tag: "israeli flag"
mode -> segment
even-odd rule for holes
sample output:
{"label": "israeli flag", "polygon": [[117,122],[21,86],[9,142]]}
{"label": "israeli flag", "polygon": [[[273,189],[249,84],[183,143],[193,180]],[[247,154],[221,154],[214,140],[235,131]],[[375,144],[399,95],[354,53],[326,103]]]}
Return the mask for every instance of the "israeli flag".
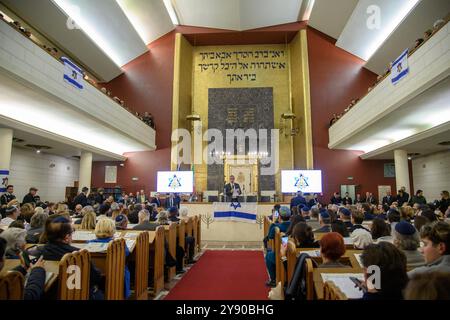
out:
{"label": "israeli flag", "polygon": [[237,202],[225,203],[220,203],[218,202],[213,204],[214,218],[215,221],[237,221],[251,223],[256,223],[257,209],[256,203],[241,203]]}
{"label": "israeli flag", "polygon": [[2,193],[6,192],[6,187],[7,187],[9,183],[8,179],[9,181],[8,175],[9,177],[9,170],[4,170],[0,169],[0,193]]}
{"label": "israeli flag", "polygon": [[83,73],[82,69],[75,65],[72,61],[65,57],[60,58],[64,64],[65,67],[64,72],[64,80],[68,83],[81,90],[82,89],[84,88],[84,82]]}
{"label": "israeli flag", "polygon": [[394,85],[396,84],[402,79],[409,73],[408,60],[408,49],[407,49],[392,63],[391,74],[391,80]]}

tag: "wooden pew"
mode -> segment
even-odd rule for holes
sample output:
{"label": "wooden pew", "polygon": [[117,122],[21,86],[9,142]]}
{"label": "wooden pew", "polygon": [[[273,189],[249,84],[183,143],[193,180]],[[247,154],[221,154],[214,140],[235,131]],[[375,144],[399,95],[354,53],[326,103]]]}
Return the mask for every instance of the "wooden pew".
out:
{"label": "wooden pew", "polygon": [[140,232],[136,239],[135,256],[135,266],[134,297],[137,300],[148,300],[148,284],[149,262],[150,247],[149,238],[149,232]]}
{"label": "wooden pew", "polygon": [[[186,223],[184,220],[180,220],[178,224],[177,222],[177,240],[178,244],[181,248],[185,249],[185,233]],[[182,267],[183,269],[184,267],[184,260],[183,258]]]}
{"label": "wooden pew", "polygon": [[[168,245],[168,250],[171,255],[175,260],[176,258],[176,253],[177,231],[177,225],[176,223],[172,223],[172,224],[164,226],[165,230],[165,238],[167,239]],[[175,266],[168,269],[168,279],[166,280],[170,281],[175,277],[176,273],[176,268]]]}
{"label": "wooden pew", "polygon": [[154,236],[150,244],[150,254],[153,262],[151,266],[153,270],[153,294],[156,296],[164,287],[164,245],[165,231],[164,226],[160,226],[153,232]]}
{"label": "wooden pew", "polygon": [[197,253],[201,252],[201,232],[201,226],[202,222],[201,215],[200,216],[196,216],[197,218],[197,223],[196,230],[197,232],[195,236],[197,251]]}
{"label": "wooden pew", "polygon": [[[59,263],[59,281],[57,298],[60,300],[89,300],[90,283],[89,282],[90,277],[91,259],[90,253],[84,249],[82,250],[65,254]],[[72,266],[76,266],[81,273],[79,275],[80,277],[79,288],[70,288],[68,284],[69,277],[74,273]]]}
{"label": "wooden pew", "polygon": [[0,300],[22,300],[24,293],[24,277],[21,273],[16,271],[11,271],[13,272],[8,272],[3,274],[0,278]]}
{"label": "wooden pew", "polygon": [[186,221],[185,232],[186,236],[193,236],[193,217],[188,217],[190,218]]}
{"label": "wooden pew", "polygon": [[313,285],[315,296],[318,300],[323,300],[325,296],[324,295],[324,283],[321,274],[326,273],[351,273],[356,275],[360,275],[362,272],[362,270],[349,267],[350,268],[312,268],[312,264],[311,266],[311,270],[313,274],[312,279],[313,277]]}
{"label": "wooden pew", "polygon": [[125,260],[125,241],[122,237],[109,243],[106,256],[106,264],[105,283],[106,281],[105,290],[105,300],[124,300],[124,282]]}
{"label": "wooden pew", "polygon": [[198,254],[200,252],[200,248],[198,239],[199,233],[199,218],[196,214],[193,218],[193,236],[195,240],[195,243],[194,254]]}
{"label": "wooden pew", "polygon": [[275,227],[274,248],[273,248],[275,255],[276,276],[276,283],[277,285],[280,281],[282,283],[282,287],[284,284],[284,269],[282,264],[280,252],[281,246],[281,241],[282,233],[281,233],[279,228]]}

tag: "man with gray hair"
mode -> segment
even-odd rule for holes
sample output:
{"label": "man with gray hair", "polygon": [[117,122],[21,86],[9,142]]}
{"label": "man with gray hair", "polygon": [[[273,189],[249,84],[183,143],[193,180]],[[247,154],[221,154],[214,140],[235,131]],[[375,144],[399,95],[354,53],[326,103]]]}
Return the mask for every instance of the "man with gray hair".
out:
{"label": "man with gray hair", "polygon": [[48,214],[47,214],[43,212],[36,212],[31,218],[30,224],[30,228],[27,232],[26,241],[28,243],[35,244],[39,243],[39,239],[45,228],[45,224],[48,217]]}
{"label": "man with gray hair", "polygon": [[142,230],[155,231],[158,226],[158,224],[150,222],[150,214],[148,210],[144,209],[138,212],[139,223],[132,229],[135,230]]}

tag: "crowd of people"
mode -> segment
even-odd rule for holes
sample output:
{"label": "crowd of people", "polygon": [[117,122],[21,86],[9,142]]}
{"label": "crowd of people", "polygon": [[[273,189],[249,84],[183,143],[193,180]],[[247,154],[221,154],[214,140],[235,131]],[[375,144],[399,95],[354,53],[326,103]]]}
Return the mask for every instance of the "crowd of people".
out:
{"label": "crowd of people", "polygon": [[[306,199],[300,191],[291,201],[291,207],[275,205],[272,211],[272,223],[263,241],[266,251],[265,261],[270,278],[266,285],[270,287],[276,287],[275,252],[267,246],[268,242],[275,237],[275,227],[279,228],[298,248],[318,248],[322,261],[318,268],[341,268],[348,267],[339,260],[346,253],[345,238],[351,239],[354,249],[362,250],[361,261],[366,273],[369,266],[376,265],[381,269],[381,289],[373,289],[367,281],[370,274],[365,274],[366,290],[362,299],[450,299],[450,289],[448,285],[450,277],[450,199],[448,190],[442,191],[440,200],[428,204],[420,189],[411,198],[403,187],[395,198],[388,193],[379,204],[369,191],[364,199],[359,198],[354,201],[347,194],[343,198],[336,192],[327,204],[320,203],[313,195]],[[287,246],[282,244],[280,250],[281,259],[285,262]],[[315,239],[320,234],[320,240]],[[427,289],[421,291],[417,288]]]}
{"label": "crowd of people", "polygon": [[[409,55],[411,55],[421,46],[427,41],[448,22],[450,17],[448,16],[443,19],[438,19],[434,24],[432,28],[425,31],[422,38],[418,38],[414,43],[414,44],[409,50]],[[349,104],[341,114],[335,114],[334,113],[329,125],[331,127],[335,123],[341,118],[357,104],[362,98],[354,98]],[[378,75],[376,81],[368,88],[367,93],[371,92],[374,88],[390,74],[392,65],[391,63],[385,70],[382,74]]]}
{"label": "crowd of people", "polygon": [[[53,46],[45,44],[40,42],[38,38],[34,37],[30,29],[23,27],[20,21],[10,19],[6,19],[5,15],[0,12],[0,20],[4,21],[10,25],[19,32],[23,34],[32,41],[58,60],[64,55],[57,49]],[[156,129],[153,117],[151,113],[146,112],[142,116],[140,113],[132,111],[125,103],[125,102],[116,96],[112,97],[112,95],[110,91],[103,87],[100,90],[100,91],[106,95],[111,98],[129,112],[133,114],[142,121],[149,126],[154,129]],[[92,78],[85,74],[84,75],[84,79],[93,86],[98,89],[99,89],[99,85]]]}
{"label": "crowd of people", "polygon": [[[15,269],[28,278],[25,288],[25,299],[34,300],[41,299],[44,293],[45,275],[44,265],[46,260],[51,261],[58,261],[67,253],[80,250],[72,245],[72,235],[75,230],[74,225],[79,225],[80,229],[93,231],[96,237],[92,242],[98,242],[107,243],[113,240],[116,230],[142,230],[155,231],[157,227],[189,219],[187,207],[179,207],[180,202],[174,201],[175,196],[171,197],[167,203],[171,207],[161,208],[162,202],[156,197],[150,200],[146,198],[143,190],[134,197],[124,194],[117,203],[112,197],[105,197],[102,189],[98,191],[91,203],[88,195],[89,189],[84,187],[79,195],[70,204],[65,202],[55,203],[42,202],[37,193],[37,189],[33,187],[20,204],[14,193],[14,186],[8,185],[7,192],[0,196],[1,209],[0,234],[0,271],[3,266],[5,259],[21,259],[21,265]],[[195,250],[195,239],[191,236],[185,236],[185,248],[177,244],[175,258],[169,253],[167,240],[165,244],[165,267],[176,267],[177,274],[184,273],[183,263],[192,264],[196,262],[194,258]],[[90,282],[90,299],[96,300],[103,299],[104,282],[97,267],[92,263]],[[126,267],[125,272],[125,290],[124,295],[127,299],[130,295],[130,282],[133,278],[129,271],[135,269]],[[24,256],[34,256],[39,258],[35,263],[26,264]],[[43,244],[33,249],[26,249],[27,244]],[[134,262],[127,260],[127,265]],[[150,285],[153,277],[149,277]]]}

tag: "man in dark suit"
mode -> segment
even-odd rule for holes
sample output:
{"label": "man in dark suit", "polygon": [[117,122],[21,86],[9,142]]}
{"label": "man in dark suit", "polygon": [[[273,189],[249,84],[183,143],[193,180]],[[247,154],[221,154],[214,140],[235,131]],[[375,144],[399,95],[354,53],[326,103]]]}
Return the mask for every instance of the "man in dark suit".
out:
{"label": "man in dark suit", "polygon": [[155,197],[154,196],[150,203],[153,204],[154,204],[158,207],[161,207],[161,200],[159,198],[159,194],[157,193],[156,192]]}
{"label": "man in dark suit", "polygon": [[5,216],[6,209],[9,202],[17,198],[16,197],[13,193],[14,192],[14,188],[13,185],[7,185],[6,189],[6,193],[2,194],[0,198],[0,214],[1,212],[0,218]]}
{"label": "man in dark suit", "polygon": [[365,203],[373,204],[377,204],[377,202],[375,198],[372,193],[368,192],[366,192],[366,196],[364,200]]}
{"label": "man in dark suit", "polygon": [[339,192],[335,192],[333,195],[333,196],[330,201],[331,204],[335,204],[337,205],[342,203],[342,199]]}
{"label": "man in dark suit", "polygon": [[242,194],[242,192],[239,184],[235,183],[235,178],[232,174],[230,177],[230,182],[226,184],[224,188],[226,199],[228,202],[231,198],[231,201],[238,201],[238,196]]}
{"label": "man in dark suit", "polygon": [[181,200],[180,196],[176,193],[171,193],[167,199],[166,197],[166,201],[165,205],[166,209],[173,207],[177,207],[179,210],[180,206]]}
{"label": "man in dark suit", "polygon": [[319,201],[317,197],[317,194],[313,194],[311,199],[309,200],[307,204],[310,208],[319,204]]}
{"label": "man in dark suit", "polygon": [[315,233],[327,233],[332,231],[331,228],[331,217],[327,210],[326,209],[322,209],[320,212],[319,217],[319,222],[321,227],[318,229],[312,231]]}
{"label": "man in dark suit", "polygon": [[295,197],[291,199],[290,206],[291,211],[293,207],[298,207],[300,204],[307,205],[306,200],[303,196],[302,192],[300,191],[298,191]]}
{"label": "man in dark suit", "polygon": [[24,204],[31,203],[36,204],[37,200],[37,196],[36,194],[38,190],[37,188],[33,187],[31,187],[28,194],[24,196],[22,203],[22,205]]}
{"label": "man in dark suit", "polygon": [[353,198],[349,197],[349,193],[347,192],[346,191],[345,196],[342,200],[342,204],[345,206],[346,205],[351,205],[353,204],[352,199]]}
{"label": "man in dark suit", "polygon": [[74,207],[79,204],[83,207],[87,206],[88,204],[87,194],[90,188],[84,187],[83,186],[82,191],[79,195],[75,197],[73,204]]}
{"label": "man in dark suit", "polygon": [[387,190],[385,198],[384,196],[382,202],[383,205],[387,205],[390,206],[395,200],[396,199],[392,196],[390,191],[388,191]]}
{"label": "man in dark suit", "polygon": [[99,188],[97,192],[97,195],[96,195],[94,200],[95,204],[104,204],[102,203],[106,200],[104,194],[104,190],[103,188]]}

